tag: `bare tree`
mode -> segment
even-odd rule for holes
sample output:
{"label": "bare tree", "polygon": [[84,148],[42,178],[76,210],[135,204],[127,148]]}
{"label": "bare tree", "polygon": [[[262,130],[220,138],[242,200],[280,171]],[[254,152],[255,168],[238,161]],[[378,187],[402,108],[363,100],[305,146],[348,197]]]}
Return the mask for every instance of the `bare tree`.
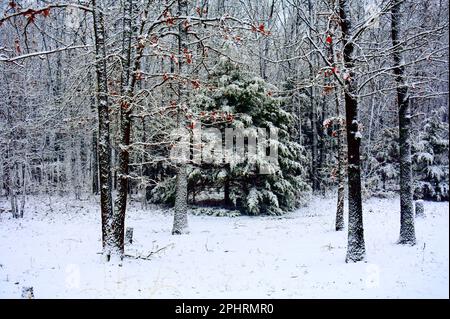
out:
{"label": "bare tree", "polygon": [[415,241],[414,214],[412,184],[413,186],[412,173],[411,146],[411,138],[410,134],[411,126],[411,118],[410,105],[408,91],[408,85],[405,80],[405,73],[402,56],[404,49],[400,39],[401,30],[400,29],[402,1],[398,1],[391,9],[391,34],[392,38],[394,67],[393,71],[397,85],[397,100],[399,123],[400,175],[400,208],[401,222],[399,243],[414,245]]}
{"label": "bare tree", "polygon": [[[186,161],[182,159],[177,169],[174,215],[172,234],[176,235],[188,233],[187,200],[187,166]],[[180,132],[185,131],[183,126],[185,122],[182,107],[182,103],[185,102],[186,94],[186,89],[182,83],[178,83],[178,90],[177,119],[177,125]],[[180,22],[178,26],[178,52],[179,56],[183,56],[183,54],[189,54],[188,41],[188,27]],[[185,0],[178,0],[178,15],[188,16],[188,2]],[[178,69],[177,71],[179,75],[183,75],[183,60],[181,59],[178,63]]]}
{"label": "bare tree", "polygon": [[98,129],[98,153],[100,196],[102,223],[103,253],[107,261],[113,256],[120,256],[120,247],[114,232],[113,222],[114,222],[113,212],[112,195],[111,155],[110,136],[110,117],[109,119],[110,105],[108,95],[107,73],[106,62],[105,31],[103,11],[105,9],[97,5],[96,0],[92,0],[94,24],[96,61],[97,89]]}
{"label": "bare tree", "polygon": [[348,212],[349,216],[348,235],[348,244],[346,262],[356,262],[365,259],[365,249],[362,206],[361,187],[361,177],[360,148],[361,136],[358,118],[358,103],[357,96],[358,88],[354,70],[354,43],[352,37],[352,27],[349,4],[347,0],[339,0],[339,13],[343,37],[343,55],[344,65],[346,74],[344,76],[345,86],[344,90],[345,94],[345,118],[346,118],[348,174]]}

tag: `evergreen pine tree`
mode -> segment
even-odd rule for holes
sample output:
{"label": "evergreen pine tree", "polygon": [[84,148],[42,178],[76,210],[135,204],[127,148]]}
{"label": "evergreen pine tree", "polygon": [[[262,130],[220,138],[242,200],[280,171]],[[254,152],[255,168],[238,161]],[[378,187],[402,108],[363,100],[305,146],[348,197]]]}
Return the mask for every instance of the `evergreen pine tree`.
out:
{"label": "evergreen pine tree", "polygon": [[449,147],[448,124],[439,120],[435,115],[425,120],[422,131],[418,134],[418,140],[413,146],[413,168],[415,176],[414,195],[417,199],[421,199],[441,201],[449,200]]}
{"label": "evergreen pine tree", "polygon": [[[241,209],[244,213],[253,214],[279,214],[297,207],[301,198],[300,192],[310,189],[305,180],[307,165],[303,147],[298,144],[294,139],[295,134],[291,134],[294,128],[295,117],[291,114],[284,110],[284,98],[275,96],[277,88],[268,84],[263,80],[245,73],[227,59],[222,59],[211,75],[208,85],[197,94],[193,102],[194,109],[202,109],[206,112],[202,122],[212,126],[211,114],[227,114],[227,120],[215,125],[222,129],[228,127],[246,129],[249,134],[256,134],[257,128],[276,129],[278,133],[278,141],[269,141],[278,145],[278,158],[279,168],[266,162],[264,158],[257,157],[256,165],[247,159],[226,164],[219,164],[209,174],[209,184],[223,184],[225,196],[224,201],[226,205],[231,204]],[[270,174],[259,174],[259,169],[263,166],[269,168]],[[237,117],[231,121],[228,120],[233,116]]]}

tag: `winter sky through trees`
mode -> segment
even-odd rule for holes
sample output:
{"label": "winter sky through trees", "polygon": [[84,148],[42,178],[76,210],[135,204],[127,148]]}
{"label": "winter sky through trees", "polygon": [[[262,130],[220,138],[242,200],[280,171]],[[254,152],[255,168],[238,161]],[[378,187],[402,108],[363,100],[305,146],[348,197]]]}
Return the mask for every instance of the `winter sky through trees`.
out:
{"label": "winter sky through trees", "polygon": [[449,269],[448,258],[449,143],[448,62],[449,38],[448,1],[433,0],[105,0],[0,0],[0,298],[411,298],[448,298]]}

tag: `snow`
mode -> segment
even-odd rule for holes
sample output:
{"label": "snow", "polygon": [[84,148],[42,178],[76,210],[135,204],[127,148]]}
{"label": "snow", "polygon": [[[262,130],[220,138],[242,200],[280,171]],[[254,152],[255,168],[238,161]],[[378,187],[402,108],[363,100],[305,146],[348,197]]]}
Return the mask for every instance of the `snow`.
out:
{"label": "snow", "polygon": [[347,232],[334,232],[335,196],[313,198],[308,206],[281,217],[215,217],[190,215],[190,235],[171,236],[173,217],[169,212],[153,207],[144,211],[138,203],[131,204],[127,218],[127,227],[134,227],[134,242],[125,249],[128,255],[143,256],[163,248],[148,260],[126,258],[121,267],[103,262],[101,256],[100,215],[96,201],[92,199],[78,201],[55,196],[50,199],[46,197],[28,197],[24,219],[17,220],[4,213],[0,215],[0,298],[20,298],[23,287],[33,286],[35,298],[449,298],[449,234],[448,203],[424,202],[426,218],[416,219],[417,246],[395,245],[399,232],[399,199],[370,199],[364,203],[364,220],[367,258],[365,263],[345,264]]}

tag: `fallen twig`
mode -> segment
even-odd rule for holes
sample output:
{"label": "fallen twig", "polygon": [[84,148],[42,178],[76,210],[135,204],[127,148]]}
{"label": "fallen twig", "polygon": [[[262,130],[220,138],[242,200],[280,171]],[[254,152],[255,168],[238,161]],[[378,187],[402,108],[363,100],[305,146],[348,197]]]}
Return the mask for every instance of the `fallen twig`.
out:
{"label": "fallen twig", "polygon": [[125,254],[125,257],[130,258],[137,259],[150,260],[150,257],[162,251],[167,249],[167,248],[171,247],[173,248],[175,246],[174,243],[172,243],[168,245],[155,250],[156,251],[152,251],[147,255],[139,255],[135,256],[133,255]]}

